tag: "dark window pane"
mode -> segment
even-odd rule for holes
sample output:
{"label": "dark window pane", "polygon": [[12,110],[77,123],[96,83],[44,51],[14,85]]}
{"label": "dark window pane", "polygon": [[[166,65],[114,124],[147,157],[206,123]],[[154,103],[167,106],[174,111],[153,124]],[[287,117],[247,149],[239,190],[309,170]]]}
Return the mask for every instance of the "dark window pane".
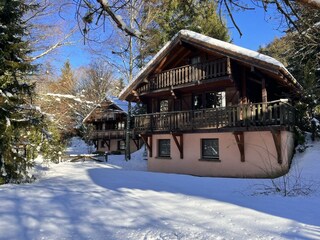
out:
{"label": "dark window pane", "polygon": [[161,100],[160,103],[160,112],[168,112],[169,110],[169,101],[167,100]]}
{"label": "dark window pane", "polygon": [[170,157],[170,140],[168,139],[161,139],[158,141],[159,149],[159,157]]}
{"label": "dark window pane", "polygon": [[210,93],[206,93],[206,108],[213,108],[220,107],[224,107],[226,106],[225,99],[225,92],[212,92]]}
{"label": "dark window pane", "polygon": [[190,62],[192,63],[190,64],[196,64],[200,63],[201,59],[200,56],[195,56],[197,57],[192,57]]}
{"label": "dark window pane", "polygon": [[194,95],[193,98],[193,105],[194,109],[199,109],[203,108],[202,94],[197,94],[199,95]]}
{"label": "dark window pane", "polygon": [[210,159],[219,158],[219,144],[218,139],[202,139],[202,158],[206,159]]}
{"label": "dark window pane", "polygon": [[215,106],[215,93],[206,93],[206,108],[214,108]]}

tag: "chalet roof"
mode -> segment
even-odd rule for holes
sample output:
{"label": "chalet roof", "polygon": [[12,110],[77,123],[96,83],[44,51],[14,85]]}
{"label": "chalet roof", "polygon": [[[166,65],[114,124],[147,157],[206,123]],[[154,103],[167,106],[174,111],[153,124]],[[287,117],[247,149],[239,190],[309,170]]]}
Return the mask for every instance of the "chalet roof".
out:
{"label": "chalet roof", "polygon": [[240,61],[248,63],[252,66],[259,68],[263,67],[263,69],[270,69],[270,71],[275,72],[281,76],[281,75],[288,79],[293,85],[299,89],[303,88],[285,67],[282,63],[275,59],[271,57],[252,50],[247,49],[230,43],[226,42],[210,37],[188,30],[181,30],[160,50],[136,76],[131,83],[124,88],[119,95],[119,99],[126,99],[130,94],[131,90],[137,87],[140,82],[144,80],[160,62],[179,42],[183,41],[193,45],[204,47],[231,58]]}
{"label": "chalet roof", "polygon": [[128,113],[128,102],[126,101],[121,100],[118,98],[114,96],[110,97],[109,100],[111,100],[113,103],[114,104],[120,108],[123,112]]}
{"label": "chalet roof", "polygon": [[83,123],[84,123],[88,122],[91,116],[95,113],[97,109],[102,107],[103,106],[107,106],[108,109],[112,107],[114,107],[116,108],[112,110],[117,112],[127,114],[128,112],[128,102],[118,99],[117,97],[111,96],[110,98],[106,97],[101,103],[95,106],[88,115],[84,118]]}

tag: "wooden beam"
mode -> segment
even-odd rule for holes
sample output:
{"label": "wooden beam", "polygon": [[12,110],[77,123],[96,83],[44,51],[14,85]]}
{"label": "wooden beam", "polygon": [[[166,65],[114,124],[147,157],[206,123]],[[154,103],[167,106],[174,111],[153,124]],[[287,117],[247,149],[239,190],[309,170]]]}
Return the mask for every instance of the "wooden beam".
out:
{"label": "wooden beam", "polygon": [[231,57],[227,57],[227,73],[228,75],[232,75],[231,63],[230,58]]}
{"label": "wooden beam", "polygon": [[233,132],[235,138],[240,152],[241,158],[241,162],[245,162],[245,158],[244,143],[244,133],[242,132]]}
{"label": "wooden beam", "polygon": [[103,139],[104,143],[107,145],[109,152],[110,150],[110,139]]}
{"label": "wooden beam", "polygon": [[177,97],[174,91],[172,85],[171,87],[171,91],[170,89],[171,94],[174,99],[177,99]]}
{"label": "wooden beam", "polygon": [[134,143],[136,146],[137,150],[139,150],[139,139],[132,139]]}
{"label": "wooden beam", "polygon": [[155,70],[154,72],[155,74],[160,73],[162,68],[167,60],[168,56],[168,55],[164,57],[161,61],[158,66]]}
{"label": "wooden beam", "polygon": [[132,93],[132,94],[136,99],[136,100],[140,102],[140,100],[139,93],[135,90],[133,88]]}
{"label": "wooden beam", "polygon": [[267,94],[266,83],[265,78],[262,78],[262,85],[261,89],[262,93],[262,102],[266,102],[268,101]]}
{"label": "wooden beam", "polygon": [[179,48],[173,51],[171,50],[168,54],[170,55],[166,55],[161,61],[157,67],[154,72],[156,74],[161,72],[164,67],[168,65],[172,62],[176,60],[176,56],[177,56],[185,50],[185,48],[181,45],[179,45]]}
{"label": "wooden beam", "polygon": [[248,77],[248,81],[249,80],[256,83],[261,85],[262,83],[262,81],[252,77]]}
{"label": "wooden beam", "polygon": [[[172,133],[172,135],[176,145],[177,146],[180,153],[180,159],[183,159],[183,134],[180,134]],[[178,136],[180,141],[178,141],[178,137],[177,139]]]}
{"label": "wooden beam", "polygon": [[282,156],[281,147],[282,149],[281,142],[281,132],[280,130],[276,130],[272,128],[270,130],[272,134],[276,149],[277,153],[277,160],[279,164],[282,164],[283,160],[282,161]]}
{"label": "wooden beam", "polygon": [[[147,148],[149,152],[149,157],[152,157],[152,135],[146,134],[140,134],[141,137],[143,141],[146,145]],[[149,140],[150,138],[150,142]]]}
{"label": "wooden beam", "polygon": [[242,70],[241,80],[242,86],[242,100],[241,102],[242,104],[246,104],[247,102],[247,86],[246,75],[246,71],[244,67]]}

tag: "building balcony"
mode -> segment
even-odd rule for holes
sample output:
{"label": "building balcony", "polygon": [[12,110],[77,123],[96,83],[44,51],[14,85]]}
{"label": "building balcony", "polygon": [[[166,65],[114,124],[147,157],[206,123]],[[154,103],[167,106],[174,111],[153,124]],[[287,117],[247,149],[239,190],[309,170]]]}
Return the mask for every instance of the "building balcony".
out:
{"label": "building balcony", "polygon": [[90,135],[90,139],[96,140],[101,139],[125,139],[125,130],[121,130],[111,129],[113,130],[107,129],[109,130],[94,130]]}
{"label": "building balcony", "polygon": [[135,123],[134,128],[135,133],[175,132],[191,132],[204,130],[217,131],[237,131],[237,129],[242,129],[250,127],[283,126],[292,126],[295,122],[295,109],[289,104],[287,100],[278,100],[276,101],[261,103],[256,103],[216,108],[211,108],[186,111],[170,112],[156,113],[137,115],[134,118]]}
{"label": "building balcony", "polygon": [[230,59],[228,58],[224,58],[208,62],[182,66],[177,68],[170,69],[154,75],[150,77],[146,83],[136,90],[140,94],[138,95],[154,91],[167,89],[175,87],[181,87],[192,84],[198,83],[202,81],[211,80],[223,77],[230,76],[231,72]]}

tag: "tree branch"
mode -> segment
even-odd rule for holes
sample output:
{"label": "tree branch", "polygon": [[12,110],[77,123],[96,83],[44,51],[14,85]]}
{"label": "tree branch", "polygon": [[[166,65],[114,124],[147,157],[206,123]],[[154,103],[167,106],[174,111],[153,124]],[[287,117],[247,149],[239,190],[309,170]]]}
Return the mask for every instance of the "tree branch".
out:
{"label": "tree branch", "polygon": [[48,48],[48,49],[36,56],[35,56],[25,59],[27,61],[34,61],[48,54],[59,47],[65,45],[67,45],[67,43],[63,42],[67,39],[71,36],[72,36],[74,32],[75,32],[77,28],[75,28],[71,30],[69,34],[68,34],[62,39],[53,45]]}
{"label": "tree branch", "polygon": [[120,15],[117,15],[113,12],[108,3],[107,0],[97,0],[98,4],[99,2],[104,11],[106,11],[106,12],[117,25],[117,27],[125,32],[129,35],[135,37],[136,37],[142,40],[142,36],[141,32],[135,29],[133,29],[126,25],[126,23],[125,23]]}
{"label": "tree branch", "polygon": [[227,0],[224,0],[224,3],[228,12],[229,16],[230,17],[233,24],[236,28],[241,38],[242,34],[243,35],[240,29],[235,21],[233,17],[233,14],[232,14],[227,2],[225,1]]}

